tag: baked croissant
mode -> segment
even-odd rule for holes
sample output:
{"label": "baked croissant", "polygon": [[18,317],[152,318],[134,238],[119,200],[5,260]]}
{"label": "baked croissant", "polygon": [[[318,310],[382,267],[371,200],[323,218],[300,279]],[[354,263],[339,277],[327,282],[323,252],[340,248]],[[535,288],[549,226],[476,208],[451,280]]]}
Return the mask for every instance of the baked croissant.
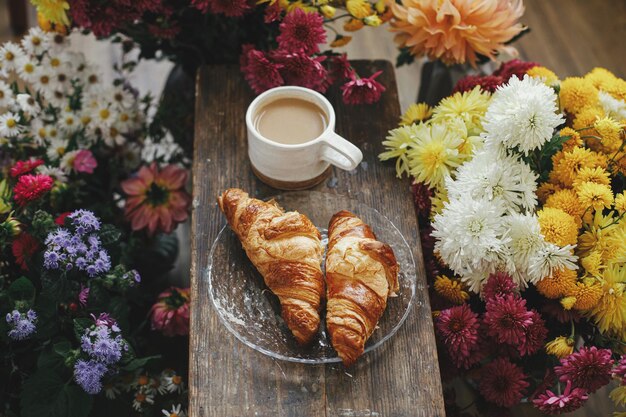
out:
{"label": "baked croissant", "polygon": [[370,227],[355,215],[347,211],[340,211],[333,216],[329,225],[329,240],[326,261],[327,306],[326,321],[332,344],[345,366],[350,366],[363,354],[365,343],[373,332],[386,307],[388,296],[393,295],[399,290],[398,277],[399,268],[393,252],[390,246],[377,240]]}
{"label": "baked croissant", "polygon": [[317,334],[320,323],[319,313],[321,300],[324,295],[324,283],[321,268],[323,249],[319,231],[306,216],[297,212],[286,212],[274,201],[266,202],[252,198],[241,189],[233,188],[225,191],[218,198],[218,202],[230,225],[238,237],[248,257],[263,277],[266,285],[279,298],[283,318],[298,343],[302,345],[308,344]]}

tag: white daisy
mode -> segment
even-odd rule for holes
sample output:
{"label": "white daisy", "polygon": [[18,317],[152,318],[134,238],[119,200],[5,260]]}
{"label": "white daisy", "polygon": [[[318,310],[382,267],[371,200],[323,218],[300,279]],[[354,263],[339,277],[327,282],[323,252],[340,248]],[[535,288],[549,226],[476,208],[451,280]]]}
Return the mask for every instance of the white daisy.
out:
{"label": "white daisy", "polygon": [[9,138],[14,137],[20,134],[22,130],[22,126],[19,124],[20,120],[20,115],[10,112],[0,115],[0,136],[8,137]]}
{"label": "white daisy", "polygon": [[[59,160],[66,152],[66,149],[68,144],[66,140],[61,139],[57,137],[52,137],[50,133],[51,133],[51,129],[47,129],[47,132],[49,140],[49,144],[46,153],[49,159],[53,161]],[[56,132],[56,130],[53,131]]]}
{"label": "white daisy", "polygon": [[13,101],[14,99],[12,90],[8,84],[1,80],[0,81],[0,108],[5,107],[9,107]]}
{"label": "white daisy", "polygon": [[526,155],[545,144],[553,135],[555,128],[564,122],[563,116],[558,114],[557,97],[553,89],[547,86],[540,80],[525,75],[522,81],[514,75],[507,84],[498,88],[492,97],[490,104],[483,121],[484,135],[487,144],[500,142],[509,149],[517,149]]}
{"label": "white daisy", "polygon": [[53,179],[62,183],[66,183],[68,180],[67,174],[59,167],[43,166],[39,166],[36,170],[40,173],[52,177]]}
{"label": "white daisy", "polygon": [[44,93],[54,88],[54,73],[49,67],[45,66],[38,66],[36,69],[32,79],[32,83],[35,89],[42,93]]}
{"label": "white daisy", "polygon": [[607,116],[612,118],[616,120],[626,120],[626,102],[615,98],[609,94],[603,91],[599,91],[599,100],[601,105],[603,109],[607,114]]}
{"label": "white daisy", "polygon": [[12,42],[6,42],[0,49],[0,61],[7,70],[12,70],[16,68],[17,63],[25,54],[20,46]]}
{"label": "white daisy", "polygon": [[39,105],[35,99],[31,95],[27,94],[17,94],[17,101],[22,111],[27,114],[31,116],[36,116],[41,110]]}
{"label": "white daisy", "polygon": [[101,135],[106,145],[110,147],[121,146],[126,142],[126,139],[121,133],[114,125],[109,128],[101,128]]}
{"label": "white daisy", "polygon": [[76,131],[82,127],[80,120],[74,112],[70,110],[71,111],[64,111],[59,114],[59,124],[62,129],[68,133],[72,133]]}
{"label": "white daisy", "polygon": [[182,410],[182,406],[183,405],[179,404],[177,405],[173,405],[171,409],[170,410],[162,409],[162,413],[163,413],[165,417],[185,417],[186,413]]}
{"label": "white daisy", "polygon": [[154,404],[154,395],[149,394],[144,391],[146,390],[139,389],[135,395],[133,402],[133,407],[136,411],[140,411],[148,405]]}
{"label": "white daisy", "polygon": [[99,69],[97,66],[87,64],[83,72],[83,81],[86,90],[99,91],[103,90],[103,79]]}
{"label": "white daisy", "polygon": [[112,400],[116,399],[120,392],[119,388],[114,384],[106,384],[102,387],[105,393],[106,398]]}
{"label": "white daisy", "polygon": [[182,148],[175,142],[169,130],[162,139],[154,141],[152,137],[147,137],[143,144],[141,154],[142,160],[148,163],[159,161],[166,163],[170,162],[174,158],[182,154],[183,152]]}
{"label": "white daisy", "polygon": [[43,95],[50,105],[57,108],[65,108],[68,104],[68,98],[65,92],[61,89],[55,87],[50,89],[42,91]]}
{"label": "white daisy", "polygon": [[28,56],[24,56],[17,61],[16,66],[16,71],[20,77],[27,82],[31,82],[35,79],[36,71],[38,64],[32,57]]}
{"label": "white daisy", "polygon": [[553,272],[559,269],[567,269],[574,270],[578,269],[577,263],[578,257],[572,254],[576,245],[569,245],[560,247],[552,243],[545,243],[535,256],[530,259],[528,271],[529,281],[534,284],[545,277],[552,276]]}
{"label": "white daisy", "polygon": [[71,42],[70,38],[71,37],[56,33],[53,33],[49,42],[50,48],[50,53],[55,53],[59,51],[66,51],[69,49]]}
{"label": "white daisy", "polygon": [[44,145],[45,141],[48,137],[48,133],[43,121],[39,118],[36,118],[31,121],[30,130],[30,134],[38,145]]}
{"label": "white daisy", "polygon": [[45,32],[41,29],[36,27],[30,29],[28,33],[24,37],[21,42],[22,46],[27,53],[34,55],[40,55],[48,49],[50,44],[51,39],[50,35]]}
{"label": "white daisy", "polygon": [[111,108],[107,103],[101,103],[91,111],[91,115],[92,121],[95,126],[99,127],[103,130],[110,128],[118,118],[117,110]]}
{"label": "white daisy", "polygon": [[177,392],[182,392],[184,385],[182,377],[173,372],[168,373],[161,374],[161,384],[166,388],[168,392],[172,393]]}
{"label": "white daisy", "polygon": [[112,89],[108,92],[110,96],[112,102],[119,110],[132,108],[136,102],[136,98],[131,92],[119,87],[117,87]]}

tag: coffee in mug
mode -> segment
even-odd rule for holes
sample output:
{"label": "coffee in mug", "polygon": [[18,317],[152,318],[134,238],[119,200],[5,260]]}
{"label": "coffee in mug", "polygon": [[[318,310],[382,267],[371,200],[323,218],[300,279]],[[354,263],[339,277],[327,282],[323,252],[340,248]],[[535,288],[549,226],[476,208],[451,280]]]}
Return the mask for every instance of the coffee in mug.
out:
{"label": "coffee in mug", "polygon": [[328,124],[328,118],[324,111],[317,105],[309,101],[291,97],[285,97],[276,99],[265,104],[258,111],[254,123],[255,127],[260,134],[264,137],[275,142],[285,144],[299,144],[308,142],[317,138],[323,133]]}

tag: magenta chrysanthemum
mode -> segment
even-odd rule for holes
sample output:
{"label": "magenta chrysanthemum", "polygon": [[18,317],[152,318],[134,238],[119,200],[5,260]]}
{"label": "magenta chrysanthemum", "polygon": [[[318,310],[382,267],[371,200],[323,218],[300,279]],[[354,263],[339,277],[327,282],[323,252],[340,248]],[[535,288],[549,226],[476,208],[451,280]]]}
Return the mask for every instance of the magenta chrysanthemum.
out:
{"label": "magenta chrysanthemum", "polygon": [[284,81],[279,71],[282,65],[271,62],[262,51],[254,49],[244,50],[244,55],[241,60],[246,63],[241,68],[245,78],[253,89],[257,94],[272,88],[283,85]]}
{"label": "magenta chrysanthemum", "polygon": [[611,350],[607,349],[598,349],[594,346],[590,347],[584,347],[561,360],[561,366],[555,366],[555,372],[561,382],[571,381],[574,386],[586,389],[590,393],[592,393],[610,382],[611,373],[613,362],[611,358]]}
{"label": "magenta chrysanthemum", "polygon": [[458,368],[468,368],[480,360],[480,355],[478,355],[478,330],[479,326],[478,315],[472,311],[467,304],[462,304],[442,311],[436,322],[437,329],[448,351],[450,356]]}
{"label": "magenta chrysanthemum", "polygon": [[287,85],[296,85],[324,92],[326,88],[324,82],[327,76],[327,72],[321,63],[325,60],[326,57],[311,57],[302,51],[292,52],[284,50],[278,50],[273,52],[271,57],[278,63],[282,65],[280,72]]}
{"label": "magenta chrysanthemum", "polygon": [[486,312],[484,316],[484,321],[487,327],[487,334],[501,343],[505,343],[513,345],[524,343],[527,329],[532,323],[533,314],[526,309],[526,301],[516,295],[510,294],[503,296],[498,296],[488,301],[486,305]]}
{"label": "magenta chrysanthemum", "polygon": [[497,272],[489,275],[489,276],[483,288],[481,293],[486,301],[488,301],[498,296],[502,296],[515,293],[514,292],[517,288],[510,275],[504,272]]}
{"label": "magenta chrysanthemum", "polygon": [[554,415],[573,411],[581,407],[588,398],[587,393],[583,388],[576,388],[572,389],[572,382],[568,381],[565,389],[562,394],[558,395],[549,390],[537,396],[533,401],[536,408],[545,413]]}
{"label": "magenta chrysanthemum", "polygon": [[248,0],[192,0],[192,5],[204,13],[208,11],[216,14],[221,13],[227,16],[236,17],[240,17],[252,8]]}
{"label": "magenta chrysanthemum", "polygon": [[432,191],[425,183],[421,182],[414,182],[411,187],[414,199],[415,206],[418,216],[425,218],[427,218],[430,216],[431,208],[431,203]]}
{"label": "magenta chrysanthemum", "polygon": [[369,77],[363,78],[357,78],[353,75],[352,80],[341,86],[343,102],[347,104],[371,104],[378,101],[385,90],[384,86],[375,80],[383,71],[378,71]]}
{"label": "magenta chrysanthemum", "polygon": [[540,65],[534,62],[528,61],[523,61],[518,59],[514,59],[503,63],[493,74],[493,75],[502,77],[505,83],[514,75],[521,79],[522,79],[528,70]]}
{"label": "magenta chrysanthemum", "polygon": [[519,403],[524,394],[524,390],[530,385],[526,380],[527,377],[519,366],[515,365],[505,358],[498,358],[483,367],[480,375],[480,391],[486,400],[502,407],[511,407]]}
{"label": "magenta chrysanthemum", "polygon": [[548,331],[545,326],[545,322],[537,311],[531,310],[532,318],[531,316],[532,324],[527,327],[524,340],[519,344],[517,346],[519,352],[522,356],[536,353],[539,349],[543,348]]}
{"label": "magenta chrysanthemum", "polygon": [[626,355],[623,355],[614,369],[613,369],[612,373],[612,377],[621,379],[621,381],[622,385],[626,385]]}
{"label": "magenta chrysanthemum", "polygon": [[323,17],[317,13],[308,13],[299,8],[295,8],[286,15],[280,25],[280,34],[276,39],[279,45],[279,48],[290,52],[295,52],[301,50],[306,54],[318,53],[320,50],[318,44],[326,42],[326,33],[323,27]]}

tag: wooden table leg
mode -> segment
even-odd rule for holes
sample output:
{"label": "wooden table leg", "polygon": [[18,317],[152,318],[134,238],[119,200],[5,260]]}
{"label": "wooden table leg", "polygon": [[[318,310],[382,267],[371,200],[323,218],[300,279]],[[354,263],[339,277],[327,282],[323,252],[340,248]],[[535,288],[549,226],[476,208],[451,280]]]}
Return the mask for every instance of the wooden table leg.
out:
{"label": "wooden table leg", "polygon": [[28,28],[27,7],[27,0],[8,0],[8,4],[10,25],[14,35],[18,36],[22,35],[26,32]]}

